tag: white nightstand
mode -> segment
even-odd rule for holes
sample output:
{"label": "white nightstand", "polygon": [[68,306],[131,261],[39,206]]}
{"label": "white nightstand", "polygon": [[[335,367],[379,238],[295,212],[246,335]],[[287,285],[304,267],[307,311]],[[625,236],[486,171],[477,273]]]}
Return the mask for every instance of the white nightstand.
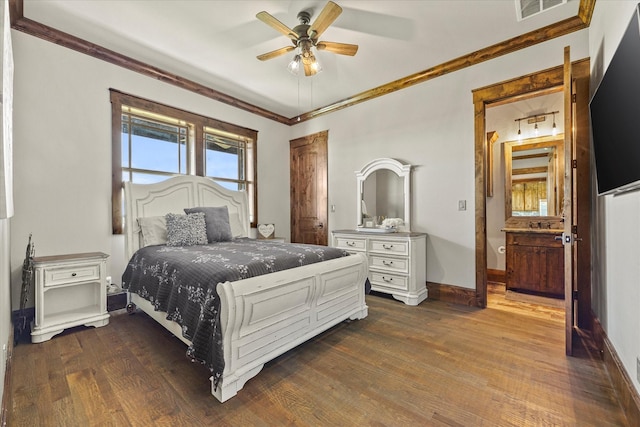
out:
{"label": "white nightstand", "polygon": [[107,325],[109,321],[106,304],[106,260],[108,255],[100,252],[86,253],[39,257],[34,257],[33,262],[35,274],[35,317],[32,327],[32,342],[37,343],[49,340],[55,335],[68,328],[81,325],[99,327]]}

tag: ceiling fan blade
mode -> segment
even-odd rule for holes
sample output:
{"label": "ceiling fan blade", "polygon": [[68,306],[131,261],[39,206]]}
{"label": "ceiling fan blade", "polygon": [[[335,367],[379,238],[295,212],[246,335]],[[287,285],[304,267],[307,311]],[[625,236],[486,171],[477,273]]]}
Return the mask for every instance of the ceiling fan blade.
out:
{"label": "ceiling fan blade", "polygon": [[280,56],[289,52],[295,49],[295,46],[287,46],[273,51],[262,54],[257,56],[257,59],[264,61]]}
{"label": "ceiling fan blade", "polygon": [[342,12],[342,8],[330,0],[320,13],[315,21],[311,25],[308,30],[307,33],[312,40],[317,40],[321,35],[335,20]]}
{"label": "ceiling fan blade", "polygon": [[266,11],[262,11],[257,14],[256,17],[263,22],[296,42],[298,39],[298,35],[291,29]]}
{"label": "ceiling fan blade", "polygon": [[317,43],[316,48],[319,50],[325,50],[334,53],[342,55],[354,56],[357,52],[358,48],[358,45],[341,43],[323,41]]}

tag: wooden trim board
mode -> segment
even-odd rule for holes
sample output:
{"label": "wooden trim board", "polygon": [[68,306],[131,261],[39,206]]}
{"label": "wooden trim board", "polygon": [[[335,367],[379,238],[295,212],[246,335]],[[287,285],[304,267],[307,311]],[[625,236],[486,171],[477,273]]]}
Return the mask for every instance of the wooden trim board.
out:
{"label": "wooden trim board", "polygon": [[592,330],[593,340],[596,346],[599,350],[620,404],[629,422],[629,426],[636,427],[640,427],[640,396],[634,386],[632,381],[624,367],[613,345],[610,341],[599,320],[592,311]]}
{"label": "wooden trim board", "polygon": [[488,267],[487,272],[487,281],[489,282],[502,283],[506,283],[506,272],[505,270],[493,269],[489,269]]}
{"label": "wooden trim board", "polygon": [[449,303],[471,306],[476,306],[476,290],[452,285],[438,284],[440,283],[427,282],[428,295],[428,299],[433,300],[437,300]]}

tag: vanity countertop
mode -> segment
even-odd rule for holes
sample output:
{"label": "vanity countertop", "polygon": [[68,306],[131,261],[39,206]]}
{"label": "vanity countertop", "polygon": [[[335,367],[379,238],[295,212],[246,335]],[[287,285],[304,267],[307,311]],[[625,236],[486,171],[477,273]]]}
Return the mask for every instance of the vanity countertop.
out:
{"label": "vanity countertop", "polygon": [[527,233],[548,234],[561,234],[565,231],[562,229],[558,229],[536,228],[528,228],[525,227],[521,228],[504,228],[500,230],[504,232],[515,233]]}

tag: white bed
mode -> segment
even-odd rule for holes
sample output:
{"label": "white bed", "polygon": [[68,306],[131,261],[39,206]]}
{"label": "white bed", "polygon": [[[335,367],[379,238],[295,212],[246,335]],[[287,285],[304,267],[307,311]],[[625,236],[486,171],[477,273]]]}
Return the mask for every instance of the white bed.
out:
{"label": "white bed", "polygon": [[[212,393],[221,403],[233,397],[249,379],[257,375],[265,363],[337,324],[347,319],[361,319],[367,316],[368,308],[365,302],[365,282],[367,275],[367,262],[365,256],[358,254],[233,282],[218,283],[217,290],[220,300],[220,319],[225,367],[218,387],[211,386]],[[125,183],[125,213],[126,253],[129,258],[142,246],[141,230],[136,219],[143,217],[161,216],[169,213],[184,214],[183,208],[227,205],[230,217],[236,219],[236,236],[249,237],[249,219],[246,193],[227,190],[207,178],[192,176],[177,176],[156,184],[137,184]],[[186,343],[179,324],[166,320],[166,313],[155,311],[153,305],[134,293],[130,293],[130,302],[153,318]]]}

